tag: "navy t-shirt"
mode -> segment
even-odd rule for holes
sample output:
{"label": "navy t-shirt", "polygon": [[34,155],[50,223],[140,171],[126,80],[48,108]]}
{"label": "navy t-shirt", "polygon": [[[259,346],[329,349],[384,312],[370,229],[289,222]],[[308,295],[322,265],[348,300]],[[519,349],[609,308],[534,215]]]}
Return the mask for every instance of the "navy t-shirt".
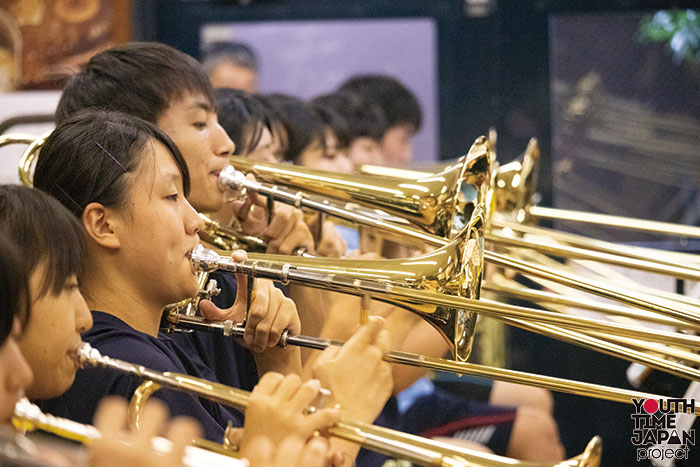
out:
{"label": "navy t-shirt", "polygon": [[[196,344],[213,346],[212,336],[196,336],[202,340],[196,343],[195,334],[182,334],[176,342],[168,335],[160,334],[156,337],[137,331],[115,316],[99,311],[92,311],[94,327],[83,335],[83,339],[106,356],[142,365],[150,369],[162,372],[166,371],[182,373],[216,382],[221,382],[212,368],[202,361]],[[74,383],[67,392],[57,398],[40,402],[40,407],[48,413],[69,418],[81,423],[92,423],[97,404],[106,395],[118,395],[130,400],[134,390],[143,382],[137,378],[108,368],[93,368],[78,370]],[[154,393],[153,397],[157,397],[165,402],[173,416],[184,415],[194,418],[203,426],[205,438],[217,442],[222,442],[225,429],[229,422],[234,426],[243,426],[243,416],[234,409],[178,391],[161,390]],[[240,368],[229,371],[225,376],[226,383],[238,387],[247,386],[251,383],[238,378],[239,370],[248,375],[251,369]]]}
{"label": "navy t-shirt", "polygon": [[[205,364],[214,371],[220,383],[249,391],[251,391],[258,381],[257,369],[252,352],[238,344],[235,338],[224,336],[220,333],[211,333],[204,331],[196,331],[191,333],[177,333],[167,334],[172,340],[186,348],[194,347],[198,355]],[[217,280],[217,285],[221,290],[220,294],[212,299],[213,303],[220,308],[225,309],[232,307],[236,297],[237,286],[234,276],[230,274],[212,272],[209,278]]]}

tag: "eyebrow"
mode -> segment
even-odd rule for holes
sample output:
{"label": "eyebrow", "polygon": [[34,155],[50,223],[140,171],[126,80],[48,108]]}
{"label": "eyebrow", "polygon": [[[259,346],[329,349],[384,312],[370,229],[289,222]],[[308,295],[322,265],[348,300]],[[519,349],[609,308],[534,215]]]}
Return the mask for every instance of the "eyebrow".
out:
{"label": "eyebrow", "polygon": [[182,180],[182,175],[178,172],[168,172],[163,175],[163,177],[164,181],[168,182],[172,181],[174,182],[178,182]]}
{"label": "eyebrow", "polygon": [[214,110],[213,106],[209,103],[203,101],[199,101],[195,103],[188,107],[188,110],[193,109],[200,109],[205,111],[206,112],[213,112]]}

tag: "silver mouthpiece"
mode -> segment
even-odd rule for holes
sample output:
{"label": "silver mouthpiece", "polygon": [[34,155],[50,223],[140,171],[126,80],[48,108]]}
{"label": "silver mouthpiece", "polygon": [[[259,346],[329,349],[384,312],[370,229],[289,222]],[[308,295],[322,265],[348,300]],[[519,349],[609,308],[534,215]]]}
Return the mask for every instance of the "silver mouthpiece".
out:
{"label": "silver mouthpiece", "polygon": [[205,248],[203,245],[199,244],[192,250],[190,259],[192,266],[194,272],[204,271],[205,272],[213,271],[219,269],[219,256],[215,251]]}
{"label": "silver mouthpiece", "polygon": [[228,165],[220,172],[218,180],[219,188],[223,191],[235,191],[239,192],[241,197],[245,196],[247,190],[247,186],[246,182],[249,182],[244,174],[236,169],[232,166]]}
{"label": "silver mouthpiece", "polygon": [[79,367],[81,368],[85,368],[93,366],[97,366],[99,362],[103,359],[103,357],[98,350],[93,348],[89,343],[83,342],[77,351],[75,357]]}

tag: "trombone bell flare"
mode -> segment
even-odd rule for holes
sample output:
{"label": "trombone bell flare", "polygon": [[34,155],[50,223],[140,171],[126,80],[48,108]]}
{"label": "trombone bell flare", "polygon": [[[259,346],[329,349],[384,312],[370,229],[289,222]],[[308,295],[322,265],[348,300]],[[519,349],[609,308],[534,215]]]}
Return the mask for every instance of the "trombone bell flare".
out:
{"label": "trombone bell flare", "polygon": [[[481,206],[476,206],[469,224],[452,242],[425,255],[404,259],[370,261],[362,260],[344,260],[340,263],[334,259],[289,257],[280,255],[249,255],[249,260],[239,263],[221,257],[215,252],[199,246],[192,251],[191,260],[195,271],[210,271],[219,269],[271,279],[286,283],[293,280],[310,286],[359,295],[366,295],[368,290],[376,290],[377,295],[386,297],[388,291],[395,287],[432,292],[477,300],[479,298],[483,273],[483,217]],[[457,361],[466,361],[471,351],[476,323],[477,314],[467,309],[419,302],[407,297],[402,299],[384,298],[380,299],[418,314],[436,328],[447,342]]]}
{"label": "trombone bell flare", "polygon": [[[229,160],[234,169],[243,173],[234,175],[230,169],[223,171],[219,186],[239,191],[247,185],[251,190],[256,188],[243,174],[253,173],[258,181],[304,191],[298,193],[298,203],[292,203],[298,208],[302,207],[301,197],[311,194],[373,209],[378,209],[390,215],[399,217],[425,232],[442,237],[450,237],[453,230],[458,231],[469,222],[474,204],[481,203],[491,176],[491,159],[488,143],[484,137],[480,137],[472,145],[468,154],[439,172],[414,179],[397,182],[397,179],[371,175],[342,174],[283,164],[257,162],[247,158],[232,156]],[[465,185],[478,186],[482,196],[475,200],[471,191],[467,197],[462,191]]]}

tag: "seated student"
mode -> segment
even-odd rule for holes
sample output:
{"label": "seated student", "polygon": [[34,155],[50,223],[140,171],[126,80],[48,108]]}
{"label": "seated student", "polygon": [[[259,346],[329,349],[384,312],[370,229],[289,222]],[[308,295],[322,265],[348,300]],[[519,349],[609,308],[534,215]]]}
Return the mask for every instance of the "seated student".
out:
{"label": "seated student", "polygon": [[[13,434],[10,423],[15,404],[25,393],[29,397],[39,394],[44,397],[60,395],[70,384],[77,370],[69,351],[65,353],[66,345],[80,339],[78,332],[90,326],[90,315],[76,284],[82,261],[83,240],[81,228],[76,219],[57,201],[40,191],[24,187],[0,185],[0,226],[4,229],[0,238],[0,391],[0,427],[3,431],[0,453],[0,463],[32,460],[43,465],[76,465],[81,459],[43,445],[37,446]],[[95,419],[95,424],[102,434],[102,439],[90,446],[89,464],[94,466],[113,465],[182,465],[184,446],[199,434],[200,429],[194,420],[180,417],[165,426],[166,410],[158,401],[149,401],[144,424],[140,430],[129,434],[125,433],[127,406],[122,400],[106,399],[101,401]],[[250,455],[251,467],[261,467],[271,465],[263,460],[270,457],[285,458],[288,465],[325,465],[329,458],[327,443],[320,439],[305,441],[296,429],[303,414],[300,410],[294,422],[286,424],[295,428],[293,435],[265,432],[270,425],[266,420],[269,412],[289,411],[289,390],[299,384],[292,376],[285,377],[270,373],[264,383],[252,393],[246,424],[250,441],[241,443],[243,455]],[[153,451],[148,440],[159,433],[167,433],[174,445],[167,456]],[[304,407],[314,395],[313,383],[302,388],[311,396],[299,401]],[[277,416],[274,426],[279,433],[286,425]],[[283,440],[277,454],[270,439]],[[317,427],[327,424],[328,411],[321,411],[323,420]],[[26,359],[21,348],[29,349],[34,353]],[[61,364],[67,359],[72,360],[70,365]]]}
{"label": "seated student", "polygon": [[[218,183],[218,174],[226,166],[235,146],[217,120],[212,87],[200,63],[191,57],[168,46],[156,43],[129,43],[106,50],[92,57],[81,72],[69,77],[56,110],[56,119],[59,124],[78,111],[86,109],[101,109],[119,111],[140,118],[158,126],[176,143],[186,163],[192,182],[188,200],[197,211],[205,213],[217,212],[225,208],[225,195]],[[188,349],[196,351],[207,366],[215,370],[222,383],[251,390],[259,375],[269,370],[286,371],[284,364],[276,358],[275,352],[249,352],[255,348],[275,347],[278,337],[268,327],[273,323],[256,316],[247,322],[243,345],[224,336],[201,332],[171,334],[171,339]],[[251,202],[239,201],[226,206],[233,216],[239,219],[247,234],[265,237],[268,242],[268,252],[287,254],[301,247],[313,252],[313,238],[299,210],[277,203],[272,220],[267,219],[267,210],[261,206],[251,209]],[[236,282],[230,276],[213,272],[210,277],[217,280],[221,291],[212,301],[227,312],[223,314],[208,302],[204,302],[200,311],[211,319],[223,319],[231,315],[237,289]],[[256,287],[265,295],[270,285],[268,281],[256,280]],[[261,313],[263,308],[251,308],[253,314]]]}
{"label": "seated student", "polygon": [[241,42],[216,42],[206,46],[203,52],[202,64],[214,87],[221,87],[237,89],[249,92],[256,92],[258,87],[258,59],[251,47]]}
{"label": "seated student", "polygon": [[[0,237],[0,429],[2,433],[0,441],[0,465],[75,465],[84,457],[72,455],[64,450],[59,451],[53,447],[34,443],[14,431],[11,422],[16,403],[40,380],[45,387],[52,381],[40,373],[35,373],[36,379],[20,348],[19,341],[25,340],[25,334],[40,326],[50,329],[51,323],[40,323],[38,316],[31,316],[32,288],[38,281],[36,271],[29,276],[27,258],[10,241],[12,234],[3,231]],[[116,417],[126,418],[126,406],[114,406],[113,401],[104,401],[98,410],[97,428],[101,430],[103,436],[101,440],[90,447],[88,466],[132,466],[134,459],[140,459],[146,465],[181,466],[183,450],[193,437],[197,436],[199,431],[194,421],[182,419],[175,420],[167,427],[162,416],[149,425],[154,429],[126,434],[122,430],[112,429]],[[59,291],[50,290],[54,284],[46,283],[49,288],[45,293],[51,296],[65,295],[67,277],[60,276],[71,272],[68,264],[54,262],[49,265],[44,278],[60,282]],[[148,440],[164,428],[173,443],[172,451],[166,457],[153,452]],[[45,346],[46,350],[59,352],[64,348]],[[23,232],[30,235],[34,232],[30,229]],[[72,372],[62,369],[65,376]],[[0,196],[0,207],[4,196],[3,192]],[[61,310],[57,310],[58,314],[68,315]],[[72,232],[68,232],[64,238],[71,237]],[[151,404],[149,414],[155,408]],[[46,360],[55,358],[47,355]],[[3,221],[2,228],[7,227]],[[59,380],[58,386],[64,382]]]}
{"label": "seated student", "polygon": [[386,120],[380,108],[372,102],[365,99],[355,94],[344,92],[335,92],[337,93],[320,96],[312,101],[311,107],[322,105],[328,111],[337,113],[346,123],[347,127],[337,132],[345,141],[347,148],[346,154],[353,165],[371,164],[376,165],[382,165],[386,162],[381,151],[380,142],[386,128]]}
{"label": "seated student", "polygon": [[287,144],[283,159],[297,164],[299,159],[306,157],[314,158],[323,153],[325,145],[325,136],[322,121],[299,99],[290,95],[278,94],[271,94],[266,96],[276,115],[283,125],[287,134]]}
{"label": "seated student", "polygon": [[[277,162],[273,154],[272,132],[275,121],[279,121],[265,106],[257,96],[233,89],[215,89],[217,115],[222,126],[235,140],[242,142],[236,146],[237,155],[265,162]],[[324,291],[301,286],[289,285],[287,288],[288,296],[293,299],[300,313],[300,319],[302,326],[302,334],[318,336],[328,308],[327,295]],[[346,247],[343,241],[328,224],[324,222],[324,230],[315,250],[316,255],[330,257],[339,257],[345,254]],[[225,220],[225,209],[215,214],[219,220]],[[304,349],[301,354],[304,362],[311,351]],[[257,213],[251,213],[248,218],[256,217]],[[264,208],[257,211],[264,212]]]}
{"label": "seated student", "polygon": [[[161,311],[166,305],[193,295],[196,283],[187,255],[198,242],[197,234],[201,221],[185,198],[189,185],[187,168],[177,148],[165,134],[152,124],[116,112],[88,111],[77,114],[59,125],[47,140],[37,163],[34,179],[35,186],[55,196],[81,220],[88,239],[86,268],[81,276],[81,288],[92,311],[94,326],[82,336],[96,348],[113,357],[138,363],[158,371],[176,371],[218,382],[217,373],[203,362],[196,349],[187,348],[187,340],[177,343],[158,332]],[[48,411],[88,423],[98,398],[107,394],[119,394],[129,398],[140,381],[105,369],[90,369],[79,373],[72,387],[63,396],[41,403]],[[382,396],[390,386],[390,380],[381,376],[388,371],[379,360],[381,353],[375,355],[376,371],[367,373],[359,364],[351,365],[345,352],[341,360],[327,365],[344,367],[345,374],[352,374],[363,393],[345,397],[343,391],[333,392],[349,417],[371,422],[383,403]],[[205,437],[220,442],[229,422],[241,426],[239,415],[226,407],[173,391],[159,391],[156,395],[165,401],[173,413],[193,416],[203,424]],[[299,325],[294,304],[272,286],[257,290],[250,309],[262,308],[262,315],[277,340],[284,329],[297,333]],[[264,352],[274,352],[277,366],[299,373],[299,349],[271,347]],[[363,336],[361,349],[371,349],[382,338],[375,324],[370,337]],[[322,376],[334,371],[323,366],[318,370],[323,384],[333,389],[339,376]],[[239,300],[232,311],[240,316],[245,310],[244,300]],[[235,259],[245,259],[245,252],[237,252]],[[271,344],[266,339],[263,348]]]}
{"label": "seated student", "polygon": [[252,94],[239,90],[227,88],[216,88],[214,93],[218,119],[220,124],[232,140],[237,141],[235,154],[264,162],[280,162],[275,153],[273,134],[273,127],[269,117],[269,113],[262,101]]}
{"label": "seated student", "polygon": [[359,95],[364,101],[373,103],[380,108],[386,120],[387,126],[381,137],[381,151],[384,157],[385,164],[397,167],[402,167],[411,162],[413,155],[412,141],[415,134],[421,127],[422,114],[419,103],[413,93],[396,79],[389,76],[374,74],[353,76],[339,87],[339,91]]}
{"label": "seated student", "polygon": [[300,165],[341,173],[353,173],[353,165],[348,155],[352,142],[350,123],[337,108],[338,106],[335,102],[336,95],[323,95],[315,98],[308,103],[309,109],[317,115],[324,125],[325,139],[325,150],[322,158],[313,161],[308,159],[299,161]]}
{"label": "seated student", "polygon": [[[155,124],[171,138],[182,152],[192,179],[192,188],[188,200],[199,213],[219,212],[224,206],[226,197],[218,183],[218,174],[228,163],[227,157],[234,153],[235,146],[218,122],[212,86],[201,65],[195,59],[164,44],[152,43],[128,43],[101,52],[90,59],[82,71],[70,77],[64,88],[56,110],[56,119],[58,123],[80,110],[96,108],[123,112]],[[291,254],[296,248],[303,247],[313,252],[313,237],[304,223],[301,211],[276,202],[273,220],[247,220],[249,203],[232,203],[233,215],[241,219],[247,234],[263,236],[268,240],[269,253]]]}

